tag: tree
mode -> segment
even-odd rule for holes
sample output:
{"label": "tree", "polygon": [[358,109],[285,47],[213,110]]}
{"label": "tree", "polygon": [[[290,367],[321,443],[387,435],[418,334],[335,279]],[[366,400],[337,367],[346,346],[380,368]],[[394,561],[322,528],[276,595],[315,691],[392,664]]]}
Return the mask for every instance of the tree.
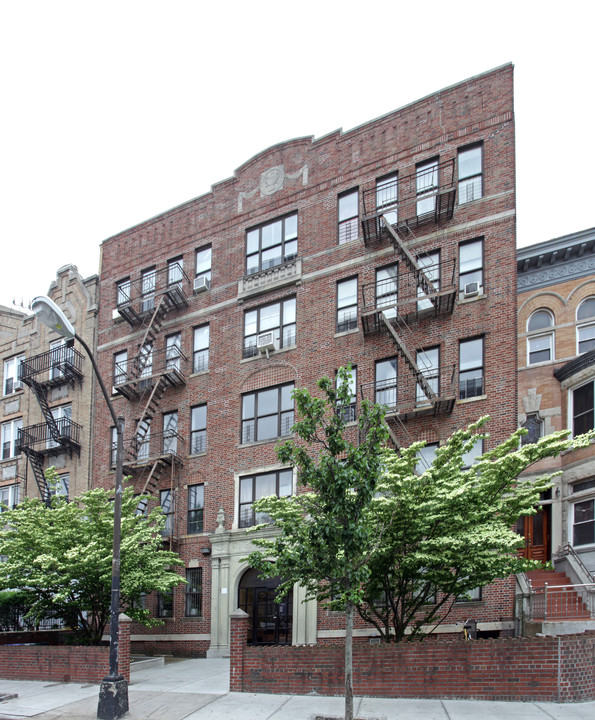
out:
{"label": "tree", "polygon": [[[110,614],[113,524],[113,490],[93,489],[70,501],[63,497],[53,496],[50,508],[36,498],[27,498],[15,508],[2,513],[3,526],[0,530],[0,554],[5,555],[5,562],[0,563],[0,589],[17,589],[28,593],[32,603],[27,616],[35,620],[49,615],[63,618],[69,626],[76,628],[82,643],[99,644]],[[159,507],[145,516],[136,513],[141,497],[135,496],[132,486],[123,490],[122,505],[121,576],[121,610],[146,625],[159,624],[141,605],[142,594],[154,591],[167,592],[184,580],[171,568],[182,564],[177,554],[163,549],[161,533],[165,519]],[[50,485],[55,481],[55,472],[52,467],[46,474]]]}
{"label": "tree", "polygon": [[534,513],[541,493],[551,487],[551,474],[534,479],[520,479],[518,475],[540,459],[557,456],[566,448],[583,446],[590,442],[590,434],[569,441],[568,430],[547,436],[535,444],[520,445],[520,437],[527,432],[521,428],[495,448],[481,455],[471,467],[466,468],[465,455],[471,451],[476,443],[489,437],[482,431],[489,418],[481,418],[478,422],[456,432],[437,451],[430,467],[420,474],[416,474],[419,452],[425,443],[416,443],[396,453],[384,452],[385,471],[378,487],[379,494],[371,502],[366,520],[382,537],[382,542],[375,542],[369,560],[369,575],[358,610],[360,616],[375,626],[386,643],[422,637],[426,626],[436,626],[446,618],[457,598],[496,579],[541,566],[538,562],[519,557],[517,551],[522,541],[513,528],[520,516]]}
{"label": "tree", "polygon": [[[333,603],[346,611],[345,671],[345,718],[353,719],[352,660],[352,645],[354,610],[363,600],[363,589],[369,579],[369,560],[371,549],[381,538],[365,519],[377,488],[383,463],[382,447],[388,436],[382,408],[363,402],[356,428],[347,428],[351,407],[350,368],[340,368],[336,385],[326,376],[317,383],[324,397],[314,397],[305,389],[294,390],[294,399],[299,419],[292,429],[297,438],[280,445],[277,450],[279,460],[297,467],[299,487],[305,491],[288,498],[267,497],[258,502],[257,509],[273,518],[281,533],[271,539],[255,539],[254,543],[262,549],[252,553],[248,559],[251,565],[270,577],[280,576],[285,579],[277,593],[282,598],[297,581],[305,588],[308,597]],[[355,437],[348,440],[349,429]]]}

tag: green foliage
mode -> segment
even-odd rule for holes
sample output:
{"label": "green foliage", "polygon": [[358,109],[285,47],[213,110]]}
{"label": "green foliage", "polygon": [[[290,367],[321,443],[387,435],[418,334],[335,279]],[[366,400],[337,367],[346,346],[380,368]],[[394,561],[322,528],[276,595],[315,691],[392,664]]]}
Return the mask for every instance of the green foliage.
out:
{"label": "green foliage", "polygon": [[[113,492],[97,488],[84,493],[70,502],[59,496],[53,496],[50,508],[38,499],[26,498],[19,506],[2,514],[3,526],[0,530],[0,554],[7,557],[0,565],[0,589],[17,589],[28,593],[31,601],[29,616],[34,619],[50,615],[60,616],[92,644],[99,643],[110,613],[113,532]],[[176,553],[163,550],[160,532],[166,521],[159,507],[145,517],[135,514],[140,498],[134,495],[133,487],[125,487],[122,497],[121,579],[121,610],[144,624],[158,624],[140,604],[142,594],[154,591],[164,592],[185,581],[171,568],[182,564]],[[46,474],[50,483],[55,482],[55,472],[52,467]]]}

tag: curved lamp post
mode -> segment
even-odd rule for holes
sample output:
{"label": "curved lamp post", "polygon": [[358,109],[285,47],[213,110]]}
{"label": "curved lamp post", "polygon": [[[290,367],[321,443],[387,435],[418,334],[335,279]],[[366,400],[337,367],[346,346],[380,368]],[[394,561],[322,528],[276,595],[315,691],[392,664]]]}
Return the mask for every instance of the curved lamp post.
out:
{"label": "curved lamp post", "polygon": [[88,355],[108,408],[117,431],[113,543],[111,592],[110,625],[109,675],[103,679],[100,689],[97,717],[103,720],[115,720],[123,716],[129,709],[127,682],[118,671],[120,586],[120,558],[123,460],[123,417],[117,417],[99,370],[93,353],[84,340],[76,333],[74,327],[61,310],[49,297],[39,296],[33,300],[31,307],[36,316],[44,325],[53,330],[66,339],[76,339],[82,346]]}

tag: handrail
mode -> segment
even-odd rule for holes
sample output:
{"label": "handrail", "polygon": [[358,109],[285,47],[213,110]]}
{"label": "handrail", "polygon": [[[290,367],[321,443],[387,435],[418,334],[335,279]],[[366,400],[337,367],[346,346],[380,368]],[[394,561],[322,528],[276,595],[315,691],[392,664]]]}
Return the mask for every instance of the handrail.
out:
{"label": "handrail", "polygon": [[559,547],[555,554],[555,558],[561,558],[569,555],[579,566],[585,575],[590,581],[595,582],[595,577],[591,573],[586,567],[570,543],[566,543],[566,544]]}

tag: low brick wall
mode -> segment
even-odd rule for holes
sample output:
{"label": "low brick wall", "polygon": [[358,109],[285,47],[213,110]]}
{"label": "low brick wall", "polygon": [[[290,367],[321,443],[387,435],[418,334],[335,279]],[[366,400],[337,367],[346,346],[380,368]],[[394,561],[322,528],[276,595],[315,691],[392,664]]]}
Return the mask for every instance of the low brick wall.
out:
{"label": "low brick wall", "polygon": [[[354,645],[353,656],[355,694],[361,696],[417,698],[461,698],[485,700],[573,702],[595,700],[595,631],[577,635],[535,638],[495,639],[471,641],[457,640],[432,643],[415,642],[392,645]],[[231,656],[230,687],[231,691],[304,694],[315,692],[324,695],[341,695],[344,690],[344,647],[336,645],[254,647],[246,645],[247,620],[236,611],[231,617]]]}
{"label": "low brick wall", "polygon": [[[58,645],[1,645],[0,650],[0,677],[7,679],[32,680],[42,680],[66,682],[100,683],[109,672],[109,647],[102,646],[98,647]],[[130,679],[130,622],[120,621],[118,666],[120,672],[129,683]]]}

